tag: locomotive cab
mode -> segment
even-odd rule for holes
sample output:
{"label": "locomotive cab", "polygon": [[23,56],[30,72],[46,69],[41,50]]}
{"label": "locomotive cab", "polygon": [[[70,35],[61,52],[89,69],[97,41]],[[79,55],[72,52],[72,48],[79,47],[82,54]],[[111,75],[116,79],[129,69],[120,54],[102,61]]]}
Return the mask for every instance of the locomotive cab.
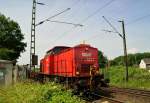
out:
{"label": "locomotive cab", "polygon": [[76,46],[74,52],[75,50],[75,61],[77,65],[75,66],[77,66],[76,69],[76,75],[80,76],[81,77],[90,77],[91,68],[92,68],[97,72],[99,72],[98,57],[98,51],[97,49],[92,47],[88,45],[83,44],[79,44],[81,45]]}
{"label": "locomotive cab", "polygon": [[[78,83],[77,83],[79,87],[84,89],[85,87],[89,87],[88,88],[92,86],[93,87],[94,87],[100,83],[100,79],[102,78],[99,73],[98,57],[98,52],[97,48],[92,47],[89,45],[83,44],[79,44],[81,45],[76,46],[74,50],[75,57],[76,67],[76,76],[81,79],[78,80]],[[95,79],[97,79],[97,82],[95,82]]]}

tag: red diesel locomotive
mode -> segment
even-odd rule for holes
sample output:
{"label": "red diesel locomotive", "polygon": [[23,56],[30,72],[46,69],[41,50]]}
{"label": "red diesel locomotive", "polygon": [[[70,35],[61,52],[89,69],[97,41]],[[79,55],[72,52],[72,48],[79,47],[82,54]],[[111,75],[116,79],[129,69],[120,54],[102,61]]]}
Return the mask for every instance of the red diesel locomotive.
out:
{"label": "red diesel locomotive", "polygon": [[48,79],[54,80],[57,82],[66,82],[78,87],[84,87],[96,86],[104,84],[103,77],[99,72],[98,55],[98,49],[86,44],[81,44],[74,47],[58,46],[55,47],[46,52],[46,54],[44,58],[40,60],[40,74],[47,78]]}

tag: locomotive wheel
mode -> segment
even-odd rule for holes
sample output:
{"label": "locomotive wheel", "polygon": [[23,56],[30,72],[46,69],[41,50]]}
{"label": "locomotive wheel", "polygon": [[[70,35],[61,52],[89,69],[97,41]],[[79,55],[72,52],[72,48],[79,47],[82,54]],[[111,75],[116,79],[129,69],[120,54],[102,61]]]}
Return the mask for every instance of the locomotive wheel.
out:
{"label": "locomotive wheel", "polygon": [[79,87],[78,85],[74,85],[73,90],[73,94],[78,95],[80,94]]}
{"label": "locomotive wheel", "polygon": [[49,80],[50,82],[49,77],[45,77],[45,82],[49,82]]}
{"label": "locomotive wheel", "polygon": [[101,82],[102,85],[100,86],[104,87],[108,87],[108,85],[104,80],[102,81]]}
{"label": "locomotive wheel", "polygon": [[56,77],[54,78],[54,82],[59,83],[59,79],[60,78]]}

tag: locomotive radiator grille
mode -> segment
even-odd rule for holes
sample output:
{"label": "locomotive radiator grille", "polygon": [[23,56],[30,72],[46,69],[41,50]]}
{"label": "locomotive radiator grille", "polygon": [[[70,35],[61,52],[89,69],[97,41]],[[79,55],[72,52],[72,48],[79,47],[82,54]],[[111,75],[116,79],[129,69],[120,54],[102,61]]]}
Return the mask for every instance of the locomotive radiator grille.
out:
{"label": "locomotive radiator grille", "polygon": [[83,73],[90,73],[90,64],[81,64],[81,68],[80,72]]}

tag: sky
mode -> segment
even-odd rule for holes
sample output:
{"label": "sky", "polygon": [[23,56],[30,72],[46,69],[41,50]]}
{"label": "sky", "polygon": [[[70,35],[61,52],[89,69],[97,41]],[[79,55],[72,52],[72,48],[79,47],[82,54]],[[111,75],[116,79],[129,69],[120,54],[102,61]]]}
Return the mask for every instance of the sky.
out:
{"label": "sky", "polygon": [[[37,5],[36,23],[46,19],[68,8],[72,8],[64,13],[56,17],[51,19],[52,20],[67,22],[78,24],[82,24],[84,27],[76,27],[72,25],[67,24],[63,24],[51,22],[46,22],[43,24],[36,27],[36,53],[39,57],[38,56],[39,60],[44,56],[46,51],[57,45],[70,46],[72,47],[81,43],[84,41],[88,44],[97,48],[103,52],[105,56],[107,56],[110,60],[118,56],[123,55],[123,40],[115,33],[109,33],[102,30],[113,30],[108,24],[101,16],[105,16],[118,31],[122,34],[122,26],[119,20],[124,20],[125,24],[125,28],[127,41],[127,45],[128,53],[146,52],[150,52],[150,40],[149,42],[150,36],[150,8],[149,3],[150,5],[150,0],[39,0],[37,1],[47,4],[43,6]],[[6,17],[10,17],[13,20],[19,23],[20,26],[25,38],[23,41],[27,43],[26,52],[22,53],[20,58],[18,60],[18,64],[29,64],[30,52],[30,46],[31,24],[32,0],[0,0],[0,13],[4,14]]]}

